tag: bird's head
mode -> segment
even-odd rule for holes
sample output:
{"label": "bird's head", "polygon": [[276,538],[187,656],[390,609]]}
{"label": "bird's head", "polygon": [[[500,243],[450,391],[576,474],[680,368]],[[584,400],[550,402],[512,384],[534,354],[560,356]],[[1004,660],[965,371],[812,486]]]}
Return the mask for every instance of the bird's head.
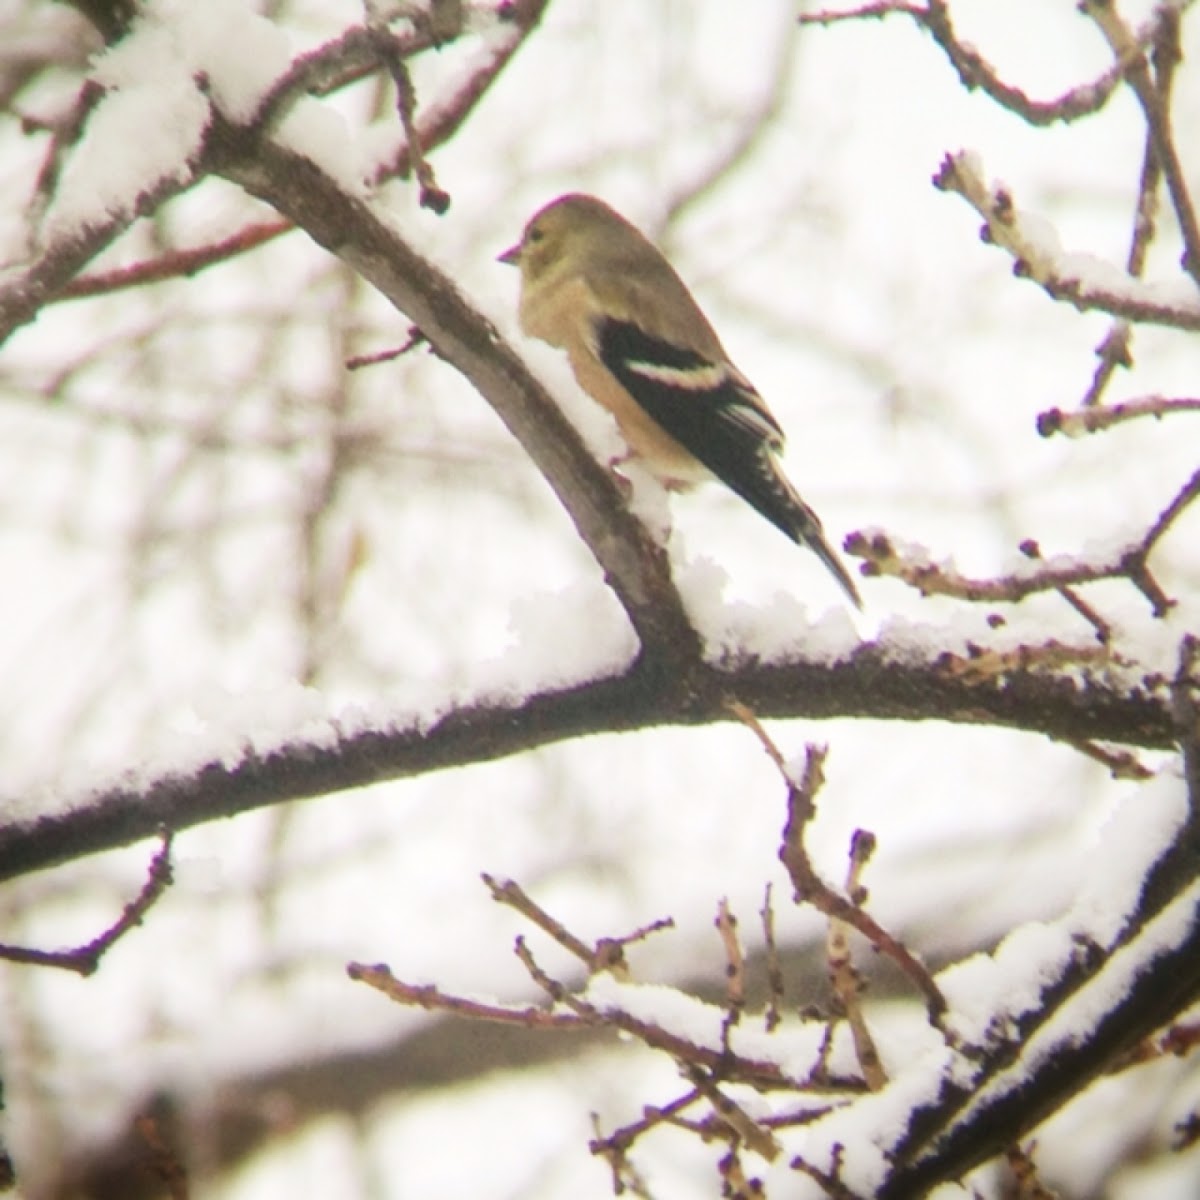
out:
{"label": "bird's head", "polygon": [[525,227],[521,240],[499,257],[498,261],[517,266],[526,285],[534,284],[573,263],[580,265],[596,261],[613,244],[614,236],[619,240],[628,223],[606,204],[594,197],[581,194],[568,194],[553,201],[534,215]]}

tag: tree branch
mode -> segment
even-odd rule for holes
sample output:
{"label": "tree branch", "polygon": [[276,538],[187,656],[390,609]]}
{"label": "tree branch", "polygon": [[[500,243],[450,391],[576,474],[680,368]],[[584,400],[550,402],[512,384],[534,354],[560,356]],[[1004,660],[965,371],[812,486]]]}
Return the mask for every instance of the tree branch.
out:
{"label": "tree branch", "polygon": [[[1200,891],[1195,866],[1200,848],[1200,779],[1190,767],[1185,772],[1189,804],[1186,818],[1149,867],[1142,886],[1110,945],[1096,945],[1081,928],[1054,971],[1040,969],[1042,996],[1022,1013],[996,1014],[989,1028],[1005,1032],[966,1054],[979,1064],[976,1077],[953,1082],[946,1075],[935,1101],[912,1112],[906,1135],[890,1150],[898,1166],[877,1194],[880,1200],[896,1200],[924,1193],[937,1182],[956,1179],[1029,1131],[1196,1000],[1200,992]],[[1196,735],[1192,698],[1195,643],[1189,638],[1182,650],[1178,677],[1172,686],[1174,715],[1187,760]]]}
{"label": "tree branch", "polygon": [[[912,1113],[908,1145],[896,1148],[899,1164],[876,1194],[877,1200],[902,1200],[924,1194],[937,1183],[956,1179],[1029,1132],[1127,1052],[1193,1002],[1200,990],[1200,926],[1194,892],[1186,909],[1187,931],[1181,940],[1163,948],[1131,974],[1119,954],[1105,958],[1102,970],[1088,974],[1085,986],[1067,978],[1069,996],[1048,999],[1043,1015],[1043,1037],[1029,1038],[1024,1032],[992,1051],[979,1081],[964,1089],[948,1083],[934,1108]],[[1070,1002],[1083,1015],[1073,1021],[1060,1017]],[[961,1104],[961,1112],[946,1116]]]}
{"label": "tree branch", "polygon": [[212,141],[220,172],[281,212],[367,280],[415,324],[437,353],[472,383],[514,434],[557,494],[627,612],[646,655],[670,671],[684,671],[699,660],[700,642],[685,614],[670,576],[666,552],[626,506],[613,474],[594,459],[558,405],[489,322],[464,298],[452,281],[423,258],[399,236],[375,204],[347,190],[314,163],[257,132],[241,130],[216,117]]}
{"label": "tree branch", "polygon": [[933,181],[937,189],[959,194],[984,218],[983,239],[1004,249],[1014,260],[1014,273],[1038,283],[1052,298],[1071,304],[1080,311],[1100,311],[1127,320],[1193,331],[1200,330],[1200,300],[1192,289],[1177,288],[1169,298],[1164,298],[1164,289],[1142,282],[1095,258],[1064,254],[1047,222],[1020,210],[1006,187],[987,184],[980,161],[972,154],[961,152],[947,155]]}
{"label": "tree branch", "polygon": [[[34,319],[44,305],[57,300],[85,297],[195,273],[202,268],[246,252],[292,228],[290,222],[252,223],[213,245],[165,252],[159,259],[91,277],[75,278],[79,271],[123,234],[138,216],[147,216],[175,195],[190,188],[207,170],[200,160],[192,162],[194,177],[178,181],[164,180],[153,192],[140,197],[134,214],[114,214],[109,221],[42,248],[33,262],[0,286],[0,345],[18,328]],[[372,182],[377,185],[392,176],[404,176],[410,170],[414,152],[425,153],[450,140],[539,23],[550,0],[522,0],[511,5],[504,19],[511,29],[504,37],[491,40],[481,62],[446,94],[425,107],[416,123],[417,145],[406,142]],[[382,61],[379,45],[366,27],[357,26],[296,59],[263,100],[255,123],[273,127],[303,94],[327,94],[380,69]],[[395,41],[395,54],[409,57],[438,45],[427,28],[417,26]],[[88,110],[102,94],[92,81],[84,82],[78,104],[80,129]],[[57,174],[57,157],[50,160]]]}
{"label": "tree branch", "polygon": [[178,830],[247,811],[388,780],[398,780],[449,767],[486,762],[577,737],[669,726],[693,726],[731,720],[730,699],[742,702],[762,718],[940,720],[1020,729],[1066,741],[1089,739],[1158,748],[1174,746],[1177,735],[1167,696],[1151,680],[1121,688],[1104,675],[1081,682],[1079,667],[1056,672],[1015,667],[1000,675],[972,675],[956,669],[942,655],[891,657],[880,645],[865,645],[845,661],[832,666],[821,658],[699,666],[685,676],[672,677],[644,659],[621,676],[537,693],[517,700],[479,701],[450,710],[432,725],[418,717],[406,725],[343,733],[333,721],[328,737],[286,743],[268,750],[247,749],[239,762],[213,761],[193,770],[168,773],[136,787],[122,781],[85,797],[70,811],[0,828],[0,881],[157,835],[161,828]]}
{"label": "tree branch", "polygon": [[109,246],[141,216],[150,214],[172,197],[190,188],[195,182],[194,174],[201,165],[193,160],[189,174],[163,178],[152,188],[138,196],[134,207],[111,212],[102,220],[83,228],[70,229],[42,248],[32,263],[0,284],[0,346],[20,327],[34,320],[43,306],[61,292],[84,266]]}
{"label": "tree branch", "polygon": [[[1059,122],[1069,123],[1099,111],[1107,102],[1121,81],[1129,62],[1122,58],[1094,80],[1076,86],[1054,99],[1040,100],[1029,97],[1022,89],[1006,82],[972,44],[960,40],[953,25],[946,0],[929,0],[921,5],[894,0],[883,0],[843,11],[820,11],[798,17],[801,24],[824,25],[905,15],[928,32],[945,54],[967,91],[981,90],[994,102],[1034,126],[1046,126]],[[1143,35],[1146,42],[1151,40],[1152,30]]]}

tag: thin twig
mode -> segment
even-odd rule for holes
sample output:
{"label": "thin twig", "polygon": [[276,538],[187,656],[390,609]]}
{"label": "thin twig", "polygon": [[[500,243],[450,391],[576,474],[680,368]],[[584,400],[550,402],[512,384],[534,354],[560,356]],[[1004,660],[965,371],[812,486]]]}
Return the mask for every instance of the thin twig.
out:
{"label": "thin twig", "polygon": [[554,941],[580,960],[586,966],[590,967],[593,959],[593,949],[569,932],[565,927],[542,908],[513,880],[502,880],[483,872],[481,878],[496,902],[512,908],[549,936]]}
{"label": "thin twig", "polygon": [[170,1200],[188,1200],[190,1193],[187,1171],[179,1154],[169,1142],[159,1121],[151,1115],[142,1115],[135,1120],[135,1130],[144,1143],[149,1153],[148,1171],[156,1177],[167,1190]]}
{"label": "thin twig", "polygon": [[425,156],[421,137],[418,132],[415,119],[416,91],[398,41],[386,26],[372,18],[367,22],[381,59],[388,71],[396,91],[396,107],[407,141],[411,165],[418,182],[420,205],[442,215],[448,210],[451,202],[450,195],[438,185],[433,169]]}
{"label": "thin twig", "polygon": [[1061,434],[1071,437],[1104,430],[1124,422],[1145,417],[1161,418],[1175,413],[1188,412],[1200,412],[1200,398],[1151,395],[1108,405],[1092,407],[1084,407],[1069,413],[1053,407],[1037,416],[1037,431],[1045,437]]}
{"label": "thin twig", "polygon": [[[888,1081],[863,1009],[862,999],[865,983],[853,960],[848,936],[851,926],[842,920],[830,919],[827,940],[827,965],[831,988],[850,1030],[858,1063],[868,1088],[872,1091],[880,1091]],[[866,902],[866,893],[861,877],[875,845],[875,836],[858,830],[853,838],[845,888],[847,894],[855,905],[860,907]]]}
{"label": "thin twig", "polygon": [[861,1194],[851,1188],[842,1180],[841,1176],[845,1147],[840,1143],[835,1143],[831,1151],[831,1170],[821,1170],[801,1156],[794,1157],[789,1165],[795,1170],[813,1179],[823,1189],[830,1200],[862,1200]]}
{"label": "thin twig", "polygon": [[[803,1085],[788,1076],[780,1064],[769,1058],[752,1058],[698,1042],[614,1006],[599,1008],[588,1000],[585,995],[574,992],[540,966],[526,940],[518,935],[514,944],[514,952],[532,979],[556,1005],[564,1006],[589,1024],[618,1030],[649,1047],[670,1055],[681,1066],[719,1073],[722,1079],[765,1089],[805,1087],[820,1090],[821,1084],[808,1081]],[[827,1089],[841,1093],[854,1088],[854,1080],[841,1079],[830,1083]]]}
{"label": "thin twig", "polygon": [[1190,635],[1184,638],[1179,651],[1179,665],[1171,689],[1172,709],[1178,733],[1187,783],[1191,825],[1195,827],[1200,820],[1200,709],[1196,697],[1200,689],[1200,639]]}
{"label": "thin twig", "polygon": [[850,899],[829,886],[820,877],[809,858],[804,844],[807,827],[816,815],[815,797],[823,783],[823,766],[828,749],[812,744],[807,745],[804,768],[800,780],[795,779],[782,754],[755,714],[745,705],[733,700],[727,702],[729,710],[755,734],[767,755],[777,767],[788,791],[788,814],[779,855],[792,881],[797,902],[810,902],[827,917],[844,921],[865,937],[879,952],[892,959],[914,984],[925,998],[931,1021],[938,1025],[946,1010],[946,1002],[931,974],[904,946]]}
{"label": "thin twig", "polygon": [[427,340],[417,326],[411,326],[405,340],[400,346],[370,354],[356,355],[346,360],[346,368],[351,371],[392,361],[410,352],[419,345],[427,344]]}
{"label": "thin twig", "polygon": [[[1154,131],[1148,127],[1144,140],[1133,226],[1125,269],[1131,277],[1142,277],[1149,249],[1156,231],[1155,217],[1162,172],[1161,161],[1156,149]],[[1128,321],[1117,319],[1095,351],[1100,361],[1089,387],[1079,406],[1085,410],[1098,406],[1104,392],[1118,369],[1132,366],[1131,348],[1132,327]],[[1167,32],[1172,27],[1165,22],[1157,32],[1153,61],[1155,86],[1163,106],[1168,108],[1179,55],[1168,52],[1165,44],[1169,39]]]}
{"label": "thin twig", "polygon": [[187,250],[173,250],[153,259],[110,271],[80,276],[67,285],[57,299],[66,300],[96,296],[156,282],[193,276],[203,269],[259,247],[294,229],[288,221],[270,221],[247,225],[229,237],[207,245]]}
{"label": "thin twig", "polygon": [[[1066,595],[1065,589],[1081,584],[1119,578],[1128,579],[1148,600],[1156,617],[1163,617],[1174,605],[1148,567],[1149,557],[1183,511],[1200,495],[1200,470],[1195,471],[1138,542],[1119,552],[1112,560],[1100,563],[1072,561],[1064,565],[1046,564],[1028,572],[1016,572],[986,580],[968,578],[949,565],[929,563],[922,554],[904,554],[885,533],[875,532],[868,537],[856,532],[845,541],[846,552],[867,560],[866,573],[897,578],[926,595],[945,595],[975,602],[1015,602],[1037,593],[1056,590]],[[1081,660],[1095,657],[1095,652],[1047,642],[1047,665],[1065,653],[1078,654]],[[1109,628],[1076,597],[1067,599],[1103,634]],[[1020,546],[1025,556],[1041,563],[1041,551],[1031,538]]]}
{"label": "thin twig", "polygon": [[[1112,0],[1081,0],[1080,10],[1093,19],[1109,43],[1118,61],[1126,63],[1125,78],[1139,101],[1151,133],[1185,246],[1183,269],[1200,285],[1200,228],[1173,132],[1168,97],[1157,89],[1145,56],[1146,35],[1136,36],[1120,15]],[[1165,62],[1168,56],[1180,56],[1178,33],[1180,14],[1171,4],[1158,5],[1149,38],[1156,46],[1160,62]]]}
{"label": "thin twig", "polygon": [[730,909],[727,898],[722,898],[718,906],[718,912],[714,923],[720,935],[726,956],[726,1001],[721,1034],[723,1046],[729,1051],[732,1031],[740,1022],[746,1003],[745,972],[745,958],[737,931],[737,920]]}
{"label": "thin twig", "polygon": [[1086,757],[1090,758],[1108,769],[1113,779],[1143,781],[1153,777],[1154,772],[1143,764],[1135,755],[1130,752],[1100,745],[1094,741],[1082,740],[1073,740],[1067,743]]}
{"label": "thin twig", "polygon": [[347,974],[352,980],[366,984],[398,1003],[431,1011],[444,1012],[487,1022],[536,1029],[542,1028],[565,1029],[601,1024],[599,1020],[588,1018],[587,1014],[548,1009],[543,1006],[505,1006],[447,993],[434,984],[409,984],[395,977],[385,964],[365,964],[353,962],[347,965]]}
{"label": "thin twig", "polygon": [[[931,35],[946,56],[967,90],[981,90],[993,101],[1035,126],[1074,121],[1096,112],[1105,105],[1121,81],[1128,64],[1120,60],[1092,81],[1077,86],[1051,100],[1033,100],[1023,90],[1006,82],[973,45],[957,38],[945,0],[930,0],[924,5],[884,0],[844,11],[803,14],[798,18],[801,24],[823,25],[901,15],[910,18]],[[1154,34],[1148,30],[1145,36],[1148,44]]]}
{"label": "thin twig", "polygon": [[27,226],[34,235],[33,240],[36,245],[41,240],[38,232],[56,193],[68,152],[78,143],[84,132],[88,119],[106,94],[106,88],[90,77],[83,82],[66,119],[60,122],[52,135],[35,184],[34,193],[27,210]]}
{"label": "thin twig", "polygon": [[0,959],[23,964],[51,967],[72,971],[87,978],[97,970],[104,955],[117,941],[141,923],[146,914],[173,882],[171,858],[172,833],[164,830],[160,835],[161,845],[149,864],[145,881],[137,897],[126,905],[117,921],[104,932],[84,945],[66,951],[46,951],[23,947],[0,944]]}
{"label": "thin twig", "polygon": [[767,998],[764,1010],[764,1025],[767,1032],[772,1032],[781,1024],[785,990],[785,986],[780,955],[775,937],[772,886],[769,880],[765,887],[764,899],[760,914],[765,950],[765,963],[767,978]]}
{"label": "thin twig", "polygon": [[1162,512],[1151,527],[1141,545],[1142,556],[1147,557],[1181,514],[1200,494],[1200,469],[1198,469]]}
{"label": "thin twig", "polygon": [[1005,1151],[1004,1160],[1011,1173],[1011,1189],[1004,1194],[1013,1196],[1013,1200],[1059,1200],[1059,1194],[1048,1189],[1042,1181],[1033,1157],[1034,1143],[1027,1149],[1015,1144]]}
{"label": "thin twig", "polygon": [[621,937],[607,937],[599,939],[594,947],[590,947],[571,933],[556,919],[532,899],[514,880],[499,880],[484,872],[482,879],[496,901],[519,912],[585,965],[591,975],[605,970],[620,979],[628,979],[628,969],[624,955],[625,946],[644,940],[657,933],[674,928],[673,918],[660,918]]}
{"label": "thin twig", "polygon": [[614,1194],[619,1196],[629,1189],[638,1197],[650,1200],[650,1192],[640,1174],[628,1158],[628,1152],[636,1140],[659,1124],[674,1124],[678,1114],[701,1099],[698,1091],[692,1089],[682,1097],[664,1106],[643,1108],[643,1119],[620,1128],[608,1136],[601,1136],[597,1117],[593,1113],[593,1127],[596,1135],[589,1143],[590,1152],[608,1163],[612,1176]]}
{"label": "thin twig", "polygon": [[689,1063],[684,1063],[683,1067],[684,1075],[709,1103],[716,1118],[751,1149],[767,1161],[774,1161],[782,1151],[781,1145],[769,1131],[761,1127],[746,1111],[727,1095],[720,1091],[716,1080]]}

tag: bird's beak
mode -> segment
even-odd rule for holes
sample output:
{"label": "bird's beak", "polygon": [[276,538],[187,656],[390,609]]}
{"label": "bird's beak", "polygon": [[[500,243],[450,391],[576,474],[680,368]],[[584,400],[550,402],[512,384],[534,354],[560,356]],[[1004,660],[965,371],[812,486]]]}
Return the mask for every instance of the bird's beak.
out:
{"label": "bird's beak", "polygon": [[497,261],[509,265],[515,266],[519,264],[521,245],[518,243],[507,250],[497,257]]}

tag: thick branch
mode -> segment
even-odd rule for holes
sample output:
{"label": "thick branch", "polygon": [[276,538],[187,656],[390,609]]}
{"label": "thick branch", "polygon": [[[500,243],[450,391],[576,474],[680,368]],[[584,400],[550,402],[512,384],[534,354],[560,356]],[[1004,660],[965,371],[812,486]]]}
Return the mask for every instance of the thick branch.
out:
{"label": "thick branch", "polygon": [[611,472],[595,461],[557,404],[508,345],[447,278],[400,237],[375,204],[349,192],[315,164],[266,137],[239,130],[219,120],[211,139],[222,173],[274,207],[366,279],[415,324],[437,353],[465,376],[490,403],[550,483],[603,570],[634,625],[645,654],[680,672],[699,659],[699,642],[686,617],[671,580],[665,551],[627,509]]}
{"label": "thick branch", "polygon": [[[1042,1039],[1025,1059],[1020,1048],[1007,1046],[994,1055],[986,1071],[988,1083],[961,1094],[947,1085],[941,1106],[933,1110],[914,1113],[910,1128],[920,1149],[909,1159],[907,1146],[900,1152],[900,1163],[876,1195],[881,1200],[896,1200],[924,1194],[938,1182],[954,1180],[1028,1133],[1136,1045],[1188,1007],[1200,993],[1200,925],[1193,901],[1187,935],[1177,944],[1163,950],[1119,988],[1105,984],[1109,971],[1103,969],[1079,998],[1095,991],[1101,1016],[1083,1037],[1076,1023],[1061,1021],[1054,1036]],[[963,1113],[943,1123],[945,1111],[954,1107],[961,1100]],[[1047,1014],[1058,1013],[1065,1004],[1047,1004]],[[1017,1050],[1014,1061],[1004,1061],[1008,1050]]]}
{"label": "thick branch", "polygon": [[268,752],[247,751],[240,763],[212,762],[194,771],[165,776],[138,787],[122,784],[100,790],[74,811],[0,829],[0,881],[157,835],[161,828],[177,830],[250,810],[388,780],[397,780],[448,767],[490,761],[573,738],[661,726],[701,725],[731,719],[730,698],[742,702],[763,718],[943,720],[1022,729],[1068,741],[1087,739],[1154,747],[1173,746],[1176,736],[1168,700],[1146,688],[1125,690],[1098,679],[1080,685],[1075,668],[1063,673],[1015,669],[999,677],[975,677],[946,667],[938,657],[893,661],[878,646],[865,646],[848,661],[837,665],[807,660],[698,668],[688,677],[674,677],[644,660],[622,676],[539,693],[519,700],[484,701],[454,709],[432,725],[417,718],[409,724],[285,744]]}
{"label": "thick branch", "polygon": [[[979,1057],[979,1076],[965,1085],[946,1079],[935,1103],[913,1111],[906,1137],[892,1151],[898,1167],[876,1194],[883,1200],[922,1195],[937,1182],[955,1179],[1031,1131],[1084,1087],[1200,997],[1200,901],[1195,866],[1200,849],[1200,807],[1196,802],[1197,780],[1188,772],[1189,815],[1147,871],[1143,886],[1112,945],[1103,948],[1080,936],[1056,976],[1042,969],[1042,999],[1019,1014],[994,1019],[993,1028],[1007,1031]],[[1177,720],[1187,711],[1186,727],[1180,730],[1186,760],[1195,737],[1189,641],[1174,688],[1173,706]]]}

